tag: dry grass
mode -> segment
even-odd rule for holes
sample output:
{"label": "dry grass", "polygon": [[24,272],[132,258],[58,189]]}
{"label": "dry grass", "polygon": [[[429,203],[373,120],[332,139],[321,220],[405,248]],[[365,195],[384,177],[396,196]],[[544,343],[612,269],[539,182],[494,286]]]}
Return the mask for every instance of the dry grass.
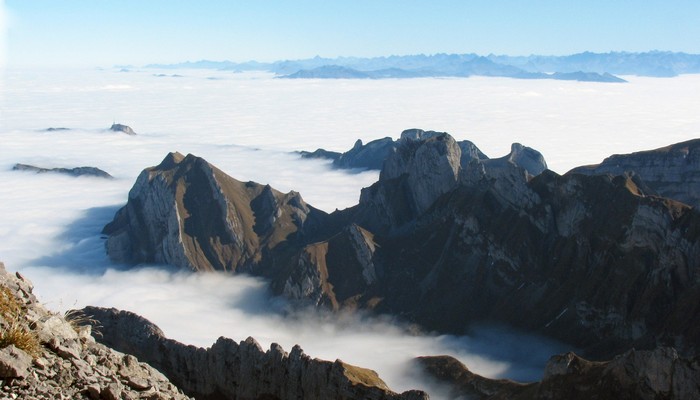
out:
{"label": "dry grass", "polygon": [[87,326],[92,327],[92,331],[96,334],[101,334],[98,332],[100,327],[99,322],[90,316],[81,311],[82,310],[73,309],[65,312],[64,315],[64,319],[69,323],[76,333],[80,333],[82,327]]}
{"label": "dry grass", "polygon": [[40,356],[42,349],[37,334],[29,329],[25,316],[25,310],[23,306],[14,295],[10,289],[4,286],[0,286],[0,316],[4,321],[0,335],[0,349],[10,345],[14,345],[18,348],[23,350],[34,357]]}

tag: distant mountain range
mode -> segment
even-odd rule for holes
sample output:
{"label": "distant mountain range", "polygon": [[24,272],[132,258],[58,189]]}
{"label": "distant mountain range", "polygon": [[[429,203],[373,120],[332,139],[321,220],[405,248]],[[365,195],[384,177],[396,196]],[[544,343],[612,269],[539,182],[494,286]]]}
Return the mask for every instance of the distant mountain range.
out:
{"label": "distant mountain range", "polygon": [[211,61],[205,60],[172,64],[150,64],[146,68],[176,69],[187,68],[212,69],[234,71],[268,71],[285,78],[315,78],[368,79],[432,77],[457,77],[480,76],[507,77],[522,79],[549,79],[612,82],[624,82],[618,75],[630,75],[660,77],[672,77],[681,74],[700,73],[700,55],[674,52],[651,51],[642,53],[617,52],[603,53],[586,52],[565,56],[547,56],[537,55],[523,56],[460,54],[411,55],[367,58],[355,57],[324,58],[320,57],[298,60],[284,60],[267,63],[252,61],[238,63],[230,61]]}

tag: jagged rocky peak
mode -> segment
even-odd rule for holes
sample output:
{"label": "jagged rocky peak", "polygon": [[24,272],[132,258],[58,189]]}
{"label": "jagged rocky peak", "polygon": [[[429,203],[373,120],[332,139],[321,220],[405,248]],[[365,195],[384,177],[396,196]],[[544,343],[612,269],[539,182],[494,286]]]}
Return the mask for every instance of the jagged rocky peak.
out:
{"label": "jagged rocky peak", "polygon": [[165,337],[157,326],[144,318],[130,312],[88,306],[81,311],[91,317],[89,322],[102,328],[103,335],[96,335],[96,340],[139,358],[163,372],[169,379],[186,393],[196,398],[217,400],[230,399],[326,399],[427,400],[428,396],[423,391],[412,390],[399,394],[390,390],[375,371],[351,365],[338,360],[334,362],[309,358],[298,345],[288,353],[279,345],[274,342],[266,352],[255,339],[250,337],[240,342],[221,337],[210,347],[206,349],[186,345]]}
{"label": "jagged rocky peak", "polygon": [[108,236],[106,246],[110,259],[122,263],[164,263],[195,270],[251,270],[258,266],[264,249],[270,249],[302,232],[309,216],[322,213],[306,204],[297,192],[283,194],[266,185],[235,180],[203,159],[190,154],[169,153],[159,165],[144,170],[130,191],[127,204],[117,212],[113,221],[103,229]]}
{"label": "jagged rocky peak", "polygon": [[455,140],[447,133],[412,129],[403,132],[396,151],[386,160],[380,174],[380,182],[398,178],[405,176],[407,188],[416,214],[422,213],[441,195],[453,189],[458,182],[461,162],[461,149]]}
{"label": "jagged rocky peak", "polygon": [[605,159],[599,164],[574,168],[568,173],[590,174],[606,174],[621,175],[627,172],[632,172],[640,178],[650,188],[658,195],[674,199],[695,207],[700,207],[700,139],[693,139],[657,149],[626,154],[613,155]]}

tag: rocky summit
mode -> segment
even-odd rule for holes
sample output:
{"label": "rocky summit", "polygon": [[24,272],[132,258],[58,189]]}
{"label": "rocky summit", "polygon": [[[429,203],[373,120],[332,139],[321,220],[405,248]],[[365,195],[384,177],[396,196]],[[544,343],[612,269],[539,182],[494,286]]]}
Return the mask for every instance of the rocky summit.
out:
{"label": "rocky summit", "polygon": [[297,192],[280,193],[269,186],[235,180],[202,159],[192,155],[184,156],[178,153],[169,153],[159,166],[144,170],[131,190],[127,205],[118,212],[113,222],[104,228],[104,233],[108,234],[107,251],[112,260],[122,263],[163,263],[194,270],[257,271],[267,253],[281,245],[295,242],[317,218],[325,213],[308,206]]}
{"label": "rocky summit", "polygon": [[91,335],[91,326],[80,326],[89,319],[81,313],[70,313],[65,316],[53,313],[44,308],[32,293],[32,284],[20,274],[10,275],[0,262],[0,399],[71,399],[116,400],[125,399],[172,400],[189,399],[161,373],[147,364],[138,361],[134,356],[121,353],[96,342]]}
{"label": "rocky summit", "polygon": [[378,181],[362,191],[359,205],[327,215],[304,203],[297,193],[282,194],[264,185],[236,181],[198,157],[171,154],[158,166],[144,170],[131,191],[128,203],[105,229],[108,253],[113,260],[126,263],[159,262],[199,270],[247,271],[269,278],[273,291],[295,301],[333,309],[362,308],[396,315],[437,332],[464,333],[474,322],[495,322],[547,335],[581,348],[584,355],[607,359],[635,347],[642,350],[671,345],[684,355],[697,354],[700,342],[700,271],[700,213],[682,202],[657,195],[640,173],[615,175],[557,174],[548,170],[540,152],[516,143],[506,157],[485,159],[475,146],[462,145],[445,132],[406,130],[384,163]]}

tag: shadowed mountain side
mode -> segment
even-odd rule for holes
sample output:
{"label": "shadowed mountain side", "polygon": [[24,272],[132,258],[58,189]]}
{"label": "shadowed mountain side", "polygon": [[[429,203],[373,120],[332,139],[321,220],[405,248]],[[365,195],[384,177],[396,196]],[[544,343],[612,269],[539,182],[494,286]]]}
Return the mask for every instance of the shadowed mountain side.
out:
{"label": "shadowed mountain side", "polygon": [[170,154],[160,166],[144,170],[131,192],[128,203],[105,229],[109,236],[107,247],[110,257],[121,262],[162,262],[200,270],[247,271],[270,278],[273,291],[295,301],[331,308],[365,308],[396,315],[438,332],[464,333],[472,323],[488,320],[551,336],[584,349],[587,355],[609,358],[632,347],[645,348],[671,344],[684,353],[697,354],[700,338],[700,244],[700,213],[682,203],[650,195],[634,176],[586,176],[578,174],[559,175],[546,169],[543,157],[534,150],[515,143],[509,155],[498,159],[480,159],[477,151],[466,151],[447,133],[411,130],[403,132],[396,149],[385,161],[378,182],[362,191],[359,205],[328,215],[305,205],[297,193],[282,194],[262,185],[238,182],[197,157]]}
{"label": "shadowed mountain side", "polygon": [[632,172],[641,178],[649,188],[661,196],[675,199],[695,207],[700,207],[700,139],[695,139],[653,150],[643,151],[629,154],[613,155],[605,159],[600,164],[574,168],[568,173],[595,174],[606,174],[621,175],[627,172]]}
{"label": "shadowed mountain side", "polygon": [[609,361],[597,362],[586,360],[571,352],[551,357],[546,366],[543,379],[539,382],[523,384],[507,380],[496,380],[483,377],[473,373],[464,365],[450,356],[419,357],[414,360],[415,364],[438,382],[448,387],[451,398],[467,398],[477,400],[497,400],[501,399],[528,400],[581,399],[620,400],[691,399],[700,397],[700,365],[697,359],[686,359],[679,357],[675,350],[661,347],[651,351],[639,351],[631,350]]}
{"label": "shadowed mountain side", "polygon": [[90,317],[87,321],[100,330],[101,335],[95,335],[96,340],[125,353],[134,355],[162,372],[176,385],[189,395],[199,399],[213,400],[234,399],[326,399],[419,400],[428,398],[424,392],[412,390],[399,394],[392,392],[374,371],[350,365],[338,360],[333,362],[309,358],[298,345],[289,353],[285,352],[280,345],[273,343],[267,352],[251,337],[240,343],[221,337],[211,347],[206,349],[189,346],[167,338],[157,326],[142,317],[127,311],[92,307],[86,307],[80,311]]}

